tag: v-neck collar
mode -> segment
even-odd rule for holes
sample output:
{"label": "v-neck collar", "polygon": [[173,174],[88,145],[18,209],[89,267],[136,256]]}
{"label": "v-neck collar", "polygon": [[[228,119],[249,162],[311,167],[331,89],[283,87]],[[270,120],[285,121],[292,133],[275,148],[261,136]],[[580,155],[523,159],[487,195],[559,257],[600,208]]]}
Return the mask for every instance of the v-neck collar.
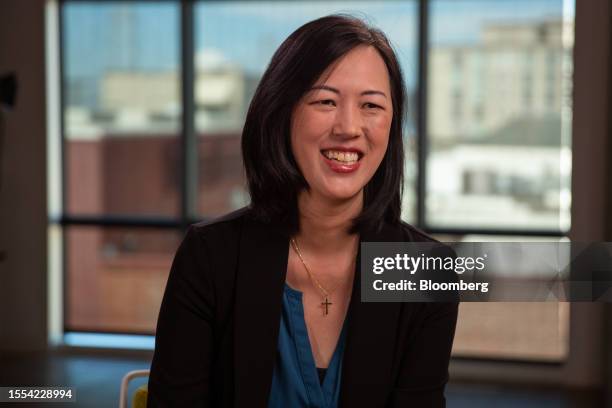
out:
{"label": "v-neck collar", "polygon": [[[339,391],[339,384],[333,382],[335,378],[337,382],[341,376],[341,371],[339,368],[344,351],[346,319],[345,319],[327,370],[327,373],[322,383],[319,380],[318,374],[305,320],[302,292],[295,290],[285,283],[285,291],[290,309],[289,315],[294,333],[293,341],[295,342],[300,369],[309,399],[313,406],[322,407],[328,407],[333,399],[335,393]],[[336,371],[338,375],[333,375]]]}

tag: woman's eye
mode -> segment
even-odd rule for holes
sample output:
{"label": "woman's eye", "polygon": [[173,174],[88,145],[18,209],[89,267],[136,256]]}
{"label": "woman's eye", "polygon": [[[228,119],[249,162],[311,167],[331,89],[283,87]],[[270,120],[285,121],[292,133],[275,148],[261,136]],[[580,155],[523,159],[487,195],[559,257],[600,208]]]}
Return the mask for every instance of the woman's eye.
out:
{"label": "woman's eye", "polygon": [[365,108],[370,109],[382,109],[382,107],[376,104],[368,102],[367,101],[364,105]]}
{"label": "woman's eye", "polygon": [[321,100],[317,102],[321,105],[330,106],[335,106],[335,101],[333,100]]}

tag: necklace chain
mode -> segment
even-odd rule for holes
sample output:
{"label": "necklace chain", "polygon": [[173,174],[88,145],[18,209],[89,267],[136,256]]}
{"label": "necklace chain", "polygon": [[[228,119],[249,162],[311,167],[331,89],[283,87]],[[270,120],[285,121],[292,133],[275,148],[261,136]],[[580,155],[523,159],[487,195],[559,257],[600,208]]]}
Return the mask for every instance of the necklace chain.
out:
{"label": "necklace chain", "polygon": [[291,238],[290,242],[292,247],[298,256],[305,268],[308,275],[311,280],[318,288],[323,294],[325,298],[329,298],[330,292],[326,290],[320,282],[314,277],[302,256],[300,249],[295,238]]}

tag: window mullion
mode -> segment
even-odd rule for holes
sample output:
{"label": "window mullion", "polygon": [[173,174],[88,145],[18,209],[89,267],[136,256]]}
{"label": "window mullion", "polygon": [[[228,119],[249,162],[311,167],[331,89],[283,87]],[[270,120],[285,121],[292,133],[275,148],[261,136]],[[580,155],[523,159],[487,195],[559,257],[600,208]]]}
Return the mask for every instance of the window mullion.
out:
{"label": "window mullion", "polygon": [[197,177],[198,155],[194,121],[194,83],[195,79],[194,58],[194,6],[192,1],[182,1],[180,14],[181,68],[180,84],[181,90],[181,102],[182,110],[180,143],[181,157],[181,181],[181,224],[185,228],[196,213],[195,207],[197,200]]}
{"label": "window mullion", "polygon": [[417,153],[416,157],[417,163],[416,192],[416,225],[420,228],[426,228],[426,223],[425,203],[426,201],[426,164],[428,151],[427,128],[427,85],[428,53],[429,33],[428,29],[429,9],[429,0],[419,0],[418,57],[417,103],[416,133],[417,143]]}

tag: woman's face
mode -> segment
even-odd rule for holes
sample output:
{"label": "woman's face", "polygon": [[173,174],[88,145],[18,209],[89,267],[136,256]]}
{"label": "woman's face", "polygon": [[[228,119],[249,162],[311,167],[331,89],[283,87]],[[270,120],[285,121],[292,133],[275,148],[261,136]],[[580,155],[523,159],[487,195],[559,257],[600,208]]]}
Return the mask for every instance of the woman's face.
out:
{"label": "woman's face", "polygon": [[310,188],[310,194],[320,199],[336,201],[343,201],[357,196],[372,177],[383,159],[388,143],[393,112],[388,71],[383,60],[375,48],[368,46],[358,46],[329,67],[297,104],[293,112],[291,127],[291,145],[293,154],[302,173]]}

